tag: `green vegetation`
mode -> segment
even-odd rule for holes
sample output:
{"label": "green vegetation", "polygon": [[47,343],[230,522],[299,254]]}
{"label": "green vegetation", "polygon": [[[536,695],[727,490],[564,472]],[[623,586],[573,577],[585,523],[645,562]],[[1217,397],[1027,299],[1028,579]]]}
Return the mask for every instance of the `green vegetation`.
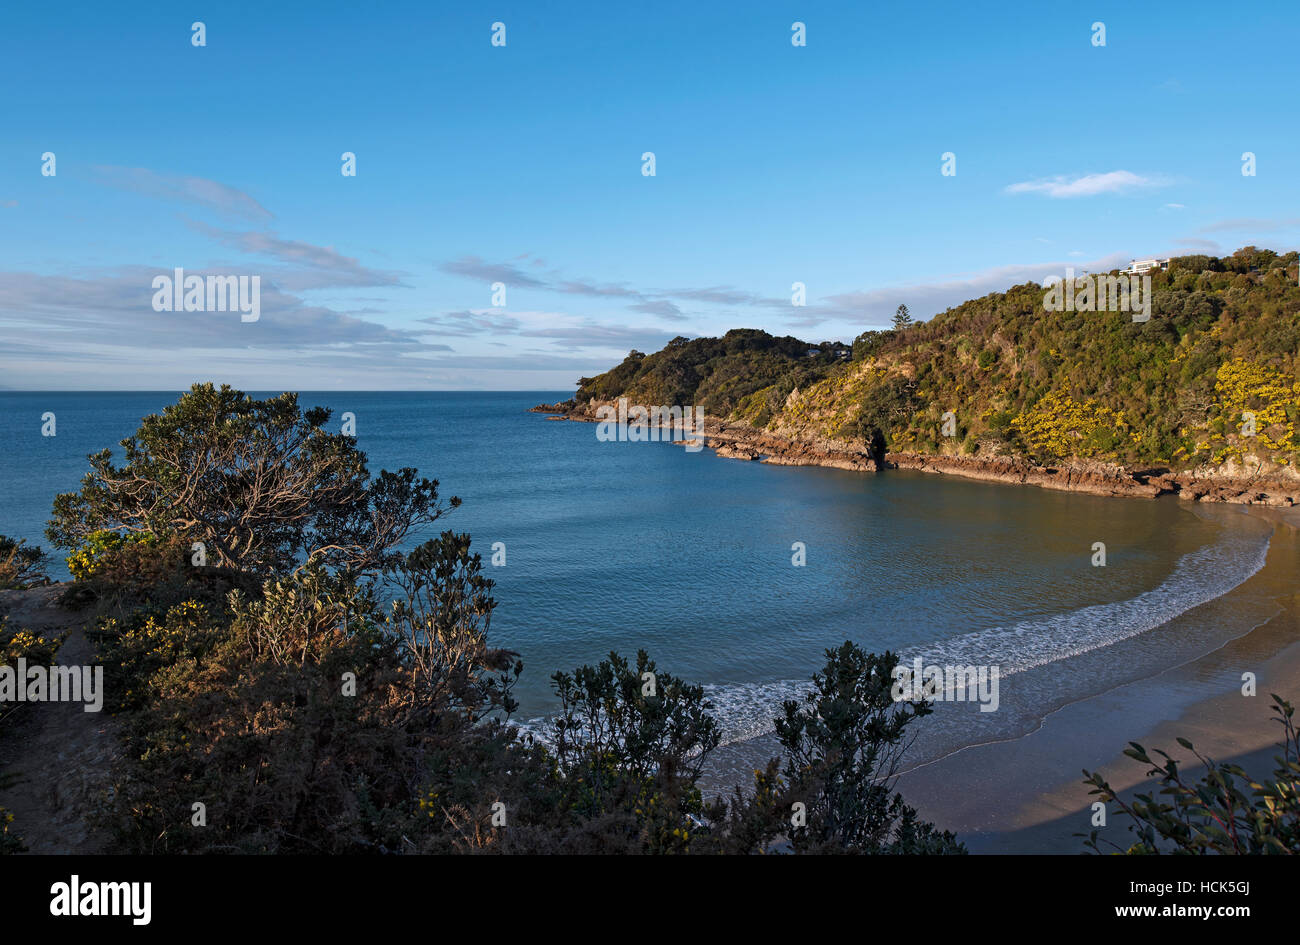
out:
{"label": "green vegetation", "polygon": [[[182,502],[148,481],[132,487],[156,502],[116,530],[102,527],[128,505],[99,490],[112,458],[98,453],[81,496],[59,497],[52,533],[85,536],[68,601],[96,604],[90,638],[106,671],[108,707],[116,716],[124,753],[101,815],[118,853],[473,853],[762,854],[767,853],[960,854],[966,851],[953,835],[921,820],[894,788],[910,728],[932,710],[924,701],[894,701],[890,691],[896,655],[866,653],[850,641],[830,651],[806,698],[785,703],[774,725],[781,752],[727,798],[706,798],[700,777],[720,735],[704,690],[658,668],[644,651],[632,662],[619,655],[551,677],[561,709],[543,732],[529,733],[511,723],[523,662],[516,653],[489,645],[493,585],[466,535],[446,531],[404,553],[402,523],[437,518],[436,487],[407,470],[376,492],[361,452],[330,442],[325,455],[346,457],[354,488],[332,492],[349,516],[379,495],[385,523],[335,533],[353,539],[352,552],[336,556],[318,543],[337,519],[328,505],[313,505],[309,522],[262,514],[219,564],[194,556],[194,543],[230,533],[219,507],[190,521],[177,515]],[[1187,784],[1172,758],[1156,766],[1170,804],[1142,795],[1126,807],[1100,776],[1088,775],[1095,792],[1133,816],[1138,836],[1130,852],[1296,852],[1300,751],[1290,705],[1277,699],[1287,743],[1274,782],[1239,784],[1244,772],[1203,759],[1210,772],[1200,784]],[[862,401],[876,422],[894,425],[919,400],[914,380],[880,365],[863,369]],[[231,494],[258,496],[247,460],[265,449],[257,424],[244,429],[254,444],[223,441],[234,467],[211,466],[205,479]],[[0,622],[0,659],[52,662],[58,643]],[[190,429],[179,425],[164,434],[151,416],[149,448],[131,461],[144,471],[155,456],[183,454]],[[262,403],[223,388],[221,401],[257,417],[292,404],[291,395]],[[1230,363],[1220,380],[1228,393],[1276,384],[1272,375],[1240,371]],[[1061,398],[1050,409],[1105,428],[1103,408]],[[170,411],[178,417],[215,402],[212,388],[197,388]],[[996,428],[1035,437],[1038,427],[1005,410]],[[312,441],[327,418],[311,410],[306,431],[291,419],[281,428]],[[22,848],[0,808],[0,853]],[[756,342],[748,350],[779,361],[771,347]],[[1154,765],[1140,745],[1128,754]]]}
{"label": "green vegetation", "polygon": [[1273,780],[1253,781],[1239,765],[1217,764],[1199,753],[1185,737],[1177,740],[1207,770],[1199,781],[1189,782],[1175,759],[1163,751],[1155,750],[1163,761],[1155,762],[1141,745],[1132,742],[1124,754],[1151,767],[1147,776],[1159,777],[1159,798],[1148,792],[1137,794],[1132,803],[1124,803],[1100,774],[1084,771],[1087,783],[1105,804],[1115,804],[1133,821],[1129,827],[1136,840],[1127,848],[1100,838],[1097,830],[1091,831],[1084,845],[1100,854],[1102,842],[1118,854],[1300,854],[1300,736],[1294,722],[1294,706],[1273,694],[1275,720],[1283,728],[1282,754],[1277,757]]}
{"label": "green vegetation", "polygon": [[[292,394],[260,402],[227,388],[196,387],[160,417],[146,417],[119,469],[108,451],[94,455],[81,492],[58,497],[49,534],[62,542],[80,541],[69,559],[75,578],[64,602],[95,606],[89,636],[106,671],[106,700],[125,748],[103,814],[115,851],[143,853],[568,853],[965,852],[955,839],[918,820],[892,788],[904,727],[930,711],[924,703],[893,702],[888,693],[893,654],[869,655],[850,643],[830,652],[808,703],[788,703],[776,724],[784,753],[729,799],[706,799],[699,779],[721,736],[703,689],[658,668],[644,651],[632,663],[619,655],[551,677],[561,710],[543,731],[529,734],[511,723],[522,659],[489,643],[493,588],[467,535],[446,531],[406,552],[399,547],[410,528],[441,516],[435,486],[410,470],[368,478],[364,454],[324,431],[326,411],[299,412]],[[794,359],[780,344],[752,348],[773,364]],[[208,560],[192,552],[197,543],[218,550]],[[42,642],[14,636],[28,650]]]}
{"label": "green vegetation", "polygon": [[23,540],[0,535],[0,590],[13,589],[22,589],[43,584],[49,584],[49,580],[44,571],[45,553],[38,547],[27,546]]}
{"label": "green vegetation", "polygon": [[[700,405],[710,414],[788,435],[846,439],[866,449],[985,455],[1014,453],[1047,463],[1075,458],[1181,469],[1255,456],[1267,463],[1294,467],[1300,457],[1300,290],[1296,256],[1248,247],[1228,257],[1192,256],[1173,258],[1168,270],[1152,272],[1151,318],[1138,323],[1126,312],[1054,312],[1043,309],[1044,288],[1032,282],[964,303],[916,324],[901,306],[893,330],[865,332],[854,341],[851,363],[835,358],[828,343],[812,358],[805,343],[752,330],[735,330],[718,339],[676,340],[657,354],[634,353],[608,373],[579,381],[576,405],[628,396],[634,403]],[[950,409],[957,416],[958,436],[941,436],[942,414]],[[1252,414],[1255,434],[1245,434]]]}
{"label": "green vegetation", "polygon": [[106,570],[125,546],[132,544],[154,545],[157,541],[157,537],[149,532],[123,533],[106,529],[92,532],[87,536],[86,541],[65,559],[70,573],[77,580],[86,580]]}
{"label": "green vegetation", "polygon": [[867,654],[849,642],[828,653],[825,669],[813,677],[813,691],[803,704],[787,700],[776,723],[777,736],[786,753],[784,772],[788,796],[807,799],[808,827],[789,833],[794,848],[801,852],[847,852],[873,854],[946,854],[966,852],[950,832],[941,832],[921,820],[891,787],[902,762],[905,728],[934,710],[927,702],[896,702],[891,694],[892,672],[901,660],[893,653]]}
{"label": "green vegetation", "polygon": [[107,449],[90,457],[91,470],[84,478],[80,492],[57,495],[46,535],[57,547],[76,548],[89,541],[85,553],[90,560],[122,540],[105,539],[103,532],[148,533],[156,537],[179,536],[202,545],[203,557],[212,564],[258,574],[285,570],[314,556],[335,567],[361,573],[393,563],[393,549],[414,529],[433,523],[448,509],[438,504],[437,483],[417,477],[415,470],[383,471],[372,479],[353,437],[325,430],[331,412],[320,407],[302,412],[292,392],[260,402],[228,387],[203,384],[158,415],[146,417],[137,433],[123,441],[125,465],[115,466]]}
{"label": "green vegetation", "polygon": [[817,356],[809,357],[810,345],[793,337],[776,338],[756,329],[734,329],[719,339],[703,338],[689,341],[679,336],[658,353],[647,356],[635,350],[617,367],[594,379],[581,378],[576,399],[581,404],[593,398],[602,402],[626,395],[633,404],[700,405],[709,415],[726,416],[758,391],[765,393],[764,403],[776,410],[795,386],[810,384],[824,376],[836,359],[829,343],[821,347]]}

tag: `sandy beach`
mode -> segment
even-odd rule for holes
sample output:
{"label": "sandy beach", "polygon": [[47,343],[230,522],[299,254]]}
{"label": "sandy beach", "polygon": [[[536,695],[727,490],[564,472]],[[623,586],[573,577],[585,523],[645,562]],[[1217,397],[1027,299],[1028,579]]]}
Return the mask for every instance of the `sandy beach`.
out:
{"label": "sandy beach", "polygon": [[[1013,740],[967,748],[903,775],[898,784],[906,799],[927,818],[958,833],[972,853],[1085,853],[1079,834],[1091,830],[1091,798],[1081,770],[1100,771],[1125,799],[1147,785],[1146,766],[1121,755],[1130,740],[1150,749],[1161,748],[1183,761],[1192,757],[1175,742],[1178,735],[1189,739],[1198,751],[1216,761],[1233,761],[1255,776],[1270,775],[1282,728],[1272,721],[1270,692],[1298,703],[1300,693],[1300,509],[1249,509],[1274,525],[1265,567],[1227,595],[1187,614],[1188,619],[1212,619],[1211,607],[1263,605],[1274,614],[1249,632],[1196,659],[1061,708],[1047,717],[1036,731]],[[1115,811],[1101,835],[1126,848],[1131,839],[1127,818]],[[1258,693],[1252,698],[1242,695],[1242,673],[1255,673]],[[1184,769],[1195,778],[1197,766]]]}

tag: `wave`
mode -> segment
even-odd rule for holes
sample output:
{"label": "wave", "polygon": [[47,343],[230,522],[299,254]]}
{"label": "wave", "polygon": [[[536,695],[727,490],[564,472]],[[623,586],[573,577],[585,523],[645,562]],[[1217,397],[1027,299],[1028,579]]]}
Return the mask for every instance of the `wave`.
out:
{"label": "wave", "polygon": [[[1267,534],[1260,538],[1236,534],[1182,556],[1168,578],[1157,587],[1128,600],[1090,606],[1073,611],[975,631],[953,638],[908,648],[899,654],[905,664],[920,656],[926,665],[998,665],[1002,678],[1107,647],[1167,624],[1182,614],[1223,595],[1245,582],[1265,565],[1269,543]],[[808,680],[782,680],[773,682],[709,685],[704,687],[723,732],[723,744],[738,742],[769,733],[784,701],[804,699],[813,689]]]}

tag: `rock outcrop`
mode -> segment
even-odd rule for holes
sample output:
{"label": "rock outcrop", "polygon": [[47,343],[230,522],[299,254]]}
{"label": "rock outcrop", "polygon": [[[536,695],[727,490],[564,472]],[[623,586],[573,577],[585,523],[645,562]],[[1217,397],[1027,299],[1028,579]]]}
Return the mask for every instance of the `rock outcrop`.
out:
{"label": "rock outcrop", "polygon": [[[790,466],[820,466],[867,472],[896,468],[996,482],[1033,485],[1056,490],[1107,496],[1155,497],[1168,494],[1191,501],[1290,507],[1300,505],[1300,474],[1288,469],[1270,470],[1267,475],[1239,467],[1174,472],[1165,468],[1134,469],[1110,464],[1081,461],[1053,466],[1037,465],[1024,458],[1012,456],[979,457],[912,453],[871,454],[865,443],[817,438],[785,437],[744,424],[707,417],[705,423],[706,445],[722,457]],[[586,405],[540,405],[532,410],[558,415],[548,418],[595,423],[599,402]]]}

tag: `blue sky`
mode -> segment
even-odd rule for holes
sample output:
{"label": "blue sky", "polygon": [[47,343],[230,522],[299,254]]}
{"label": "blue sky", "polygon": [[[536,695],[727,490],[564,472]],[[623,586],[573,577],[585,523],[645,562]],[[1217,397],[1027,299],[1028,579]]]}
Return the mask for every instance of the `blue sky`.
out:
{"label": "blue sky", "polygon": [[[206,379],[252,389],[558,389],[671,339],[751,326],[820,342],[883,326],[901,301],[922,319],[971,297],[1065,269],[1105,269],[1137,256],[1300,246],[1300,152],[1295,111],[1300,4],[1263,2],[1229,15],[1220,3],[851,3],[453,4],[429,3],[157,3],[6,6],[0,32],[0,386],[15,389],[176,389]],[[262,277],[262,318],[251,324],[230,313],[153,311],[151,279],[174,270]],[[356,177],[340,174],[342,152],[356,153]],[[807,46],[790,45],[793,22],[806,23]],[[791,305],[791,283],[807,285],[807,305]],[[191,45],[193,21],[206,24],[207,46]],[[506,284],[507,305],[492,307],[492,282]],[[1244,151],[1256,154],[1257,176],[1241,175]],[[943,152],[956,154],[956,176],[940,174]],[[55,153],[57,175],[41,176],[43,153]],[[644,151],[656,154],[656,176],[641,174]],[[506,46],[490,44],[496,21],[506,24]],[[1105,24],[1106,46],[1091,44],[1096,21]]]}

